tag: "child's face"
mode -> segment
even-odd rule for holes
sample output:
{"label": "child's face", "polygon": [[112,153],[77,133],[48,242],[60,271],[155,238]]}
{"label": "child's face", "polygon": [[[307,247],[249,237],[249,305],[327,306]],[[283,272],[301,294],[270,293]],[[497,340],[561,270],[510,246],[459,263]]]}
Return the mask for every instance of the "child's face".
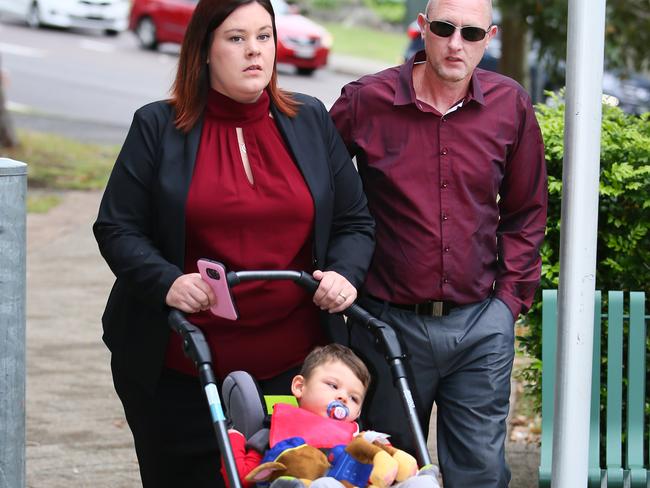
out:
{"label": "child's face", "polygon": [[300,407],[324,417],[328,417],[327,408],[332,401],[339,400],[349,409],[349,414],[344,420],[350,422],[357,419],[360,413],[366,389],[350,368],[340,361],[331,361],[315,368],[308,380],[301,375],[294,377],[292,384],[292,393],[298,400]]}

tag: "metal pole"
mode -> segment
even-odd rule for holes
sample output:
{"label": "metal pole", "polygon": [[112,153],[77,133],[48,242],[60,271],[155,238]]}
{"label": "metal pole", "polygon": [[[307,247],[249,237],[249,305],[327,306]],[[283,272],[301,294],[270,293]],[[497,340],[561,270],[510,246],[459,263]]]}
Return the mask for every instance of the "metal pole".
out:
{"label": "metal pole", "polygon": [[25,308],[26,284],[26,212],[27,164],[0,157],[0,488],[25,488],[25,482],[25,325],[26,321]]}
{"label": "metal pole", "polygon": [[557,365],[552,470],[552,488],[578,488],[587,486],[591,374],[593,334],[600,150],[600,136],[602,116],[602,86],[606,0],[569,0],[568,20],[567,79],[565,125],[565,153],[563,169],[563,193],[561,223],[559,299],[558,361]]}

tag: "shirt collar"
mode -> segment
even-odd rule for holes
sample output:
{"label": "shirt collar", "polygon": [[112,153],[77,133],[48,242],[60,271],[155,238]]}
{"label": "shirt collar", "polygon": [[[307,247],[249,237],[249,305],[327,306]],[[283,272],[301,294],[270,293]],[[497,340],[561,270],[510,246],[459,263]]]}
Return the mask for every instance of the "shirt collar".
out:
{"label": "shirt collar", "polygon": [[467,96],[465,98],[466,104],[472,100],[474,100],[481,105],[485,105],[484,94],[476,71],[480,68],[475,68],[473,72],[471,77],[470,84]]}
{"label": "shirt collar", "polygon": [[397,84],[395,91],[394,105],[401,105],[416,104],[416,98],[413,83],[413,70],[414,64],[425,61],[426,57],[424,50],[421,50],[400,66]]}
{"label": "shirt collar", "polygon": [[[394,105],[407,105],[416,103],[416,98],[413,83],[413,69],[415,64],[426,61],[426,55],[424,50],[421,50],[400,66],[397,85],[395,90]],[[472,74],[468,92],[463,101],[463,106],[473,100],[482,105],[485,105],[485,101],[483,91],[477,75],[477,67]]]}

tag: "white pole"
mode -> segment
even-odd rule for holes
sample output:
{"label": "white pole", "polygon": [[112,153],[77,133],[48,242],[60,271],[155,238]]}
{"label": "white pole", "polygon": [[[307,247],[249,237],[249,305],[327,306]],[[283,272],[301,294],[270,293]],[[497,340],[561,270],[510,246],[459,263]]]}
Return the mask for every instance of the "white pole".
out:
{"label": "white pole", "polygon": [[567,77],[565,125],[565,152],[563,168],[563,183],[560,254],[558,356],[556,385],[552,469],[552,488],[578,488],[587,487],[590,404],[593,332],[600,155],[600,136],[602,116],[602,87],[606,0],[569,0],[568,20]]}
{"label": "white pole", "polygon": [[25,383],[26,379],[25,358],[25,344],[26,248],[26,212],[27,164],[0,157],[0,487],[21,488],[25,487]]}

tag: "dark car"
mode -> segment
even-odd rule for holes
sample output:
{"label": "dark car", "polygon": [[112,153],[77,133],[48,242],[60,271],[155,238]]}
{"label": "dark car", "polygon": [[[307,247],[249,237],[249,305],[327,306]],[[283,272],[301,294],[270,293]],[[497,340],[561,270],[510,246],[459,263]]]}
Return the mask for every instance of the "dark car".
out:
{"label": "dark car", "polygon": [[[273,8],[276,15],[277,41],[277,62],[295,66],[299,74],[310,74],[316,69],[326,65],[332,42],[332,36],[321,26],[294,11],[284,0],[272,0]],[[129,27],[136,35],[142,47],[146,49],[156,49],[161,43],[182,43],[185,32],[198,0],[134,0],[130,14]]]}

